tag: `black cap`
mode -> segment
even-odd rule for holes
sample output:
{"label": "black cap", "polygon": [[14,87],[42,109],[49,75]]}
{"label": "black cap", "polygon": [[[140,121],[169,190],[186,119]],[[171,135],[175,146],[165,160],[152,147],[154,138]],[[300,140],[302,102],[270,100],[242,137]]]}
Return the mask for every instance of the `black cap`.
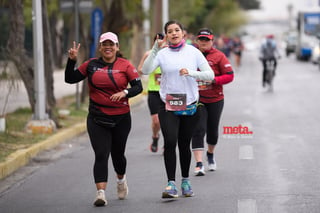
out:
{"label": "black cap", "polygon": [[211,30],[207,28],[204,28],[200,30],[199,31],[197,35],[197,38],[205,37],[211,40],[213,40],[214,35],[213,34]]}

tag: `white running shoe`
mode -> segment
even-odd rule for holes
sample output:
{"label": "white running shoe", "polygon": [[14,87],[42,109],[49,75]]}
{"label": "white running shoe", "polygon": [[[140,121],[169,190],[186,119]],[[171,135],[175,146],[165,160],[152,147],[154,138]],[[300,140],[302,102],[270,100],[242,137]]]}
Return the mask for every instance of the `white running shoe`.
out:
{"label": "white running shoe", "polygon": [[128,194],[128,188],[126,178],[125,180],[120,182],[118,180],[117,187],[118,198],[121,200],[125,199]]}
{"label": "white running shoe", "polygon": [[102,206],[107,205],[107,201],[105,197],[105,193],[104,190],[101,189],[97,191],[97,196],[94,202],[94,205],[97,206]]}
{"label": "white running shoe", "polygon": [[216,163],[214,154],[213,153],[212,157],[207,155],[208,167],[208,171],[213,171],[217,170],[217,165]]}
{"label": "white running shoe", "polygon": [[212,163],[208,165],[208,169],[209,171],[213,171],[217,170],[217,166],[215,162],[213,163]]}
{"label": "white running shoe", "polygon": [[194,171],[195,176],[204,176],[205,175],[205,171],[204,166],[200,166],[202,167],[196,167]]}

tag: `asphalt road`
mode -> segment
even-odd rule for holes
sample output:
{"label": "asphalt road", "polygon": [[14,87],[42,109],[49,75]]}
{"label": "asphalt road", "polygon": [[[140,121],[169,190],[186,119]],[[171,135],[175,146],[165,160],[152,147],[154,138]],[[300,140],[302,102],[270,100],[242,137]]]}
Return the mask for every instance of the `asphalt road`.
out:
{"label": "asphalt road", "polygon": [[[128,142],[127,149],[129,194],[127,200],[118,200],[116,194],[115,176],[111,164],[108,188],[106,194],[109,204],[105,207],[96,208],[92,204],[95,197],[95,188],[92,175],[93,153],[86,133],[69,141],[52,150],[43,153],[37,157],[28,165],[0,182],[0,212],[8,213],[33,212],[31,213],[75,212],[79,213],[96,212],[129,213],[189,213],[193,212],[202,213],[212,212],[217,213],[319,213],[320,185],[319,127],[320,91],[320,72],[317,66],[307,62],[299,62],[292,56],[280,60],[274,84],[274,93],[267,92],[261,85],[261,73],[262,66],[258,60],[256,51],[244,51],[242,66],[236,70],[235,81],[225,87],[225,104],[220,127],[220,139],[216,154],[218,170],[214,172],[208,172],[202,177],[196,177],[191,174],[195,165],[193,161],[190,176],[195,194],[193,198],[180,198],[174,201],[165,201],[161,199],[161,193],[166,184],[166,176],[161,152],[151,153],[148,148],[151,139],[150,120],[146,99],[132,109],[133,126]],[[250,130],[253,134],[224,134],[223,130],[227,127]],[[180,185],[180,171],[178,166],[177,173],[177,181]]]}

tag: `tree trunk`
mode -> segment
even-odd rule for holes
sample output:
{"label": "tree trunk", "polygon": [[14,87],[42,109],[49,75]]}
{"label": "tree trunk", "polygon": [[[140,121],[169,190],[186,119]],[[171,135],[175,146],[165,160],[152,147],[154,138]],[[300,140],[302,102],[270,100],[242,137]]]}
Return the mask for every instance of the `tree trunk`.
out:
{"label": "tree trunk", "polygon": [[56,101],[54,94],[54,89],[53,66],[54,68],[53,59],[52,44],[52,40],[51,36],[50,29],[47,12],[46,1],[42,0],[42,8],[43,24],[44,52],[44,63],[46,87],[46,93],[47,105],[46,107],[49,114],[51,114],[51,110],[55,107]]}
{"label": "tree trunk", "polygon": [[110,31],[115,33],[118,34],[122,31],[125,30],[127,30],[123,28],[129,27],[128,20],[125,19],[124,11],[122,5],[122,1],[116,0],[112,0],[109,9],[106,4],[103,5],[104,7],[105,14],[109,14],[104,16],[103,24],[102,28],[102,32]]}
{"label": "tree trunk", "polygon": [[54,60],[52,47],[53,47],[51,34],[50,31],[50,25],[48,17],[47,9],[47,5],[45,0],[42,0],[42,9],[43,31],[43,38],[44,48],[44,71],[45,75],[46,95],[46,111],[51,119],[55,122],[57,127],[62,127],[59,123],[58,119],[53,112],[56,106],[56,99],[54,93]]}
{"label": "tree trunk", "polygon": [[155,35],[155,34],[159,32],[163,32],[163,24],[165,24],[166,23],[162,23],[162,0],[154,0],[156,1],[154,6],[153,21],[153,29],[151,33],[152,37],[152,40]]}
{"label": "tree trunk", "polygon": [[132,64],[136,67],[138,67],[140,61],[144,53],[145,49],[144,45],[141,44],[144,44],[144,39],[143,34],[140,33],[143,32],[142,25],[137,22],[136,22],[134,23],[133,24],[133,29],[132,27],[133,34],[131,50],[131,60]]}
{"label": "tree trunk", "polygon": [[34,112],[35,100],[34,93],[35,95],[34,80],[34,74],[33,63],[32,59],[27,56],[26,51],[24,47],[25,35],[25,24],[23,14],[23,0],[16,0],[14,1],[9,1],[10,23],[11,27],[10,27],[8,43],[7,44],[8,56],[9,60],[12,60],[16,67],[25,86],[28,95],[28,99],[33,113]]}
{"label": "tree trunk", "polygon": [[[34,77],[34,65],[35,55],[33,60],[27,56],[26,51],[24,47],[25,35],[25,24],[23,14],[23,1],[21,0],[9,1],[10,18],[10,22],[11,26],[9,33],[9,37],[7,45],[9,59],[13,61],[17,68],[19,74],[23,81],[28,95],[28,99],[33,113],[35,112],[35,106],[36,102],[35,98]],[[54,95],[53,80],[53,59],[51,47],[51,39],[49,31],[49,27],[47,19],[46,2],[42,1],[43,18],[44,34],[44,60],[45,70],[46,100],[46,108],[47,112],[52,119],[53,117],[52,109],[54,109],[56,102]]]}
{"label": "tree trunk", "polygon": [[[88,35],[90,35],[90,33],[85,33],[87,32],[85,28],[80,28],[80,35],[82,39],[82,51],[85,59],[87,59],[88,58],[90,54],[89,53],[89,49],[86,47],[90,47],[90,42],[89,44],[90,39]],[[82,81],[82,87],[80,97],[80,102],[81,104],[85,103],[86,99],[87,96],[88,98],[88,85],[87,80],[83,80],[85,81]],[[84,23],[83,19],[87,17],[80,16],[79,18],[80,20],[80,26],[82,26],[83,21]]]}

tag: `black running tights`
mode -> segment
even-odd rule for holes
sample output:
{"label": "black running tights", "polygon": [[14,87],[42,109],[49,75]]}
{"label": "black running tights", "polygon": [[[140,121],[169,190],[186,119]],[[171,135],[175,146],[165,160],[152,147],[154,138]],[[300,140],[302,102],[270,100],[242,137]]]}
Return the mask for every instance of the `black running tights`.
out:
{"label": "black running tights", "polygon": [[185,178],[189,177],[189,172],[191,160],[191,154],[190,145],[191,139],[195,128],[195,124],[199,121],[198,111],[194,116],[179,116],[172,114],[174,112],[166,111],[163,102],[160,107],[159,113],[159,117],[161,128],[162,133],[164,138],[164,160],[168,181],[175,181],[176,167],[177,156],[176,155],[176,146],[178,145],[179,150],[179,154],[181,173],[182,177]]}
{"label": "black running tights", "polygon": [[203,102],[204,106],[199,106],[198,108],[200,117],[199,122],[192,138],[192,149],[195,150],[203,150],[204,148],[204,138],[206,134],[206,138],[207,144],[214,145],[218,144],[219,127],[220,119],[223,109],[224,104],[224,100],[220,100],[220,101],[212,103],[204,103]]}
{"label": "black running tights", "polygon": [[126,164],[125,149],[127,140],[131,127],[131,117],[130,112],[121,118],[113,128],[97,125],[90,114],[87,119],[87,128],[93,150],[95,154],[95,159],[93,171],[95,183],[107,182],[108,178],[108,159],[111,152],[111,156],[115,172],[119,175],[124,175],[126,172]]}

